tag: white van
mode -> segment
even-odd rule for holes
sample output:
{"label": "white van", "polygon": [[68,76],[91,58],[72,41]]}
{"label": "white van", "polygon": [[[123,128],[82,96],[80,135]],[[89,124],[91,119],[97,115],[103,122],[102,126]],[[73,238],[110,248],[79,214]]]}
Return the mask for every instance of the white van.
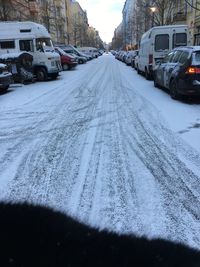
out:
{"label": "white van", "polygon": [[149,79],[153,77],[153,71],[156,64],[169,52],[174,48],[179,46],[183,46],[190,45],[190,37],[188,31],[188,25],[167,25],[165,26],[159,26],[151,28],[150,30],[144,33],[141,39],[140,44],[138,56],[138,73],[144,73],[146,78]]}
{"label": "white van", "polygon": [[47,77],[56,78],[61,70],[60,56],[55,52],[51,39],[50,35],[47,30],[44,26],[33,22],[0,22],[0,55],[8,53],[18,53],[24,51],[29,52],[33,57],[33,64],[34,72],[38,80],[42,81],[49,79]]}
{"label": "white van", "polygon": [[94,47],[82,47],[78,48],[79,51],[85,54],[91,55],[93,58],[97,58],[99,55],[98,49]]}

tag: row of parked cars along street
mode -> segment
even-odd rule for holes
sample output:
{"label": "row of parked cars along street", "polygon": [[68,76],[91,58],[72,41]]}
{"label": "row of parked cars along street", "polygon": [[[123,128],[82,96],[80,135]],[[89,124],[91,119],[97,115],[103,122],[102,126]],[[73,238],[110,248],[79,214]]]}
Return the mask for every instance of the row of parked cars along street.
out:
{"label": "row of parked cars along street", "polygon": [[10,84],[14,82],[21,83],[39,81],[45,81],[49,79],[56,79],[61,71],[65,70],[69,70],[76,67],[79,64],[83,64],[92,59],[102,55],[104,51],[91,47],[76,48],[71,45],[60,45],[52,43],[50,35],[44,26],[33,22],[0,22],[0,89],[4,91],[8,89]]}
{"label": "row of parked cars along street", "polygon": [[138,74],[141,74],[145,76],[147,80],[154,80],[154,87],[164,88],[168,90],[173,99],[178,99],[182,96],[200,96],[200,46],[191,46],[191,38],[189,34],[188,27],[185,25],[169,25],[167,26],[160,26],[152,28],[142,36],[140,44],[139,50],[129,51],[128,52],[124,51],[113,52],[116,58],[135,68]]}

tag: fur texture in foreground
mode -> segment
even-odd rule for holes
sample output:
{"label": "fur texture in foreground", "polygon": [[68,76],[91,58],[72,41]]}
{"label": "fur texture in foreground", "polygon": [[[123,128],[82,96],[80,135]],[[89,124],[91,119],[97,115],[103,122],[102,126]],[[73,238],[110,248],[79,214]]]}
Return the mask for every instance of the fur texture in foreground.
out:
{"label": "fur texture in foreground", "polygon": [[91,228],[76,221],[60,213],[44,207],[33,206],[26,204],[8,204],[0,203],[0,267],[54,267],[103,267],[107,266],[112,267],[179,267],[200,267],[200,252],[182,245],[159,239],[150,241],[144,238],[138,238],[132,235],[119,235]]}

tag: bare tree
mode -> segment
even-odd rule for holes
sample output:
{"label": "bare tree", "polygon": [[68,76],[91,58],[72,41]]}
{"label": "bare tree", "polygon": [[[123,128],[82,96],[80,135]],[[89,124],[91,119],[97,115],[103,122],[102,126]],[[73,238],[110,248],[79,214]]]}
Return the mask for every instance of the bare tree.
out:
{"label": "bare tree", "polygon": [[54,20],[53,11],[54,11],[54,7],[52,3],[52,1],[43,0],[41,3],[41,20],[43,21],[41,21],[45,26],[50,33],[51,29],[52,20]]}
{"label": "bare tree", "polygon": [[200,8],[197,7],[200,6],[200,2],[198,1],[196,1],[196,5],[195,6],[192,0],[192,2],[187,0],[184,1],[189,5],[189,6],[198,11],[200,11]]}
{"label": "bare tree", "polygon": [[0,0],[0,20],[2,21],[6,21],[10,19],[9,15],[12,9],[12,1],[10,0]]}
{"label": "bare tree", "polygon": [[155,7],[155,11],[152,15],[154,19],[154,25],[164,25],[171,24],[172,22],[172,14],[175,7],[174,2],[174,0],[167,0],[169,1],[163,0],[156,0],[151,4]]}

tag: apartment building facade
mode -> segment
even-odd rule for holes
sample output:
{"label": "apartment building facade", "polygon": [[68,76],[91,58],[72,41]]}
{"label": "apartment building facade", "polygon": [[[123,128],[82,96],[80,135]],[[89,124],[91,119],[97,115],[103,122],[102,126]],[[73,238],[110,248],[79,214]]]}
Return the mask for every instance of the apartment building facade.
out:
{"label": "apartment building facade", "polygon": [[[51,35],[52,39],[55,44],[71,44],[79,46],[87,45],[89,38],[88,34],[91,32],[89,28],[87,14],[81,7],[77,0],[73,0],[0,0],[0,21],[32,21],[40,23],[44,25],[47,29]],[[94,35],[95,43],[98,37]],[[102,43],[102,42],[99,36],[98,40]]]}

